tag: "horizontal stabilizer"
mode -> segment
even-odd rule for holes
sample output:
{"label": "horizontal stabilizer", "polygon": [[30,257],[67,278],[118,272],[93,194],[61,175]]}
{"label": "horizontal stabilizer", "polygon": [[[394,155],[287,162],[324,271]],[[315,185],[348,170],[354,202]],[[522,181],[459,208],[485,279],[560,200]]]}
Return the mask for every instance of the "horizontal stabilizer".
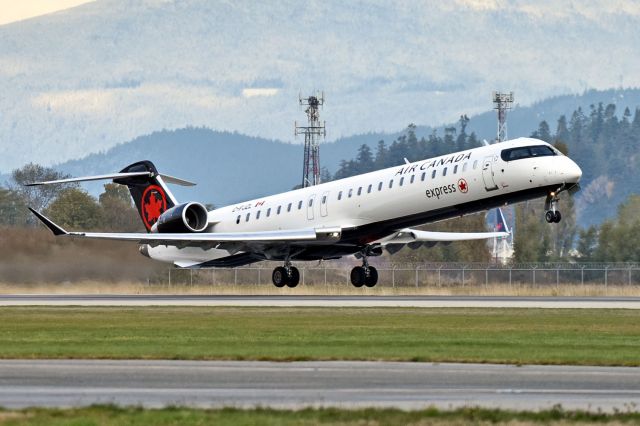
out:
{"label": "horizontal stabilizer", "polygon": [[33,186],[55,184],[69,183],[85,181],[106,180],[112,179],[134,177],[147,176],[151,176],[150,172],[145,171],[143,172],[117,173],[111,174],[99,175],[83,177],[62,179],[58,180],[47,181],[27,183],[26,182],[25,186]]}
{"label": "horizontal stabilizer", "polygon": [[[25,186],[34,186],[56,184],[72,183],[77,182],[102,180],[121,179],[135,177],[153,177],[154,173],[147,171],[143,171],[139,172],[132,172],[118,173],[99,175],[64,179],[48,181],[26,183]],[[158,176],[162,177],[165,182],[183,186],[194,186],[197,184],[186,180],[163,174],[159,174]]]}

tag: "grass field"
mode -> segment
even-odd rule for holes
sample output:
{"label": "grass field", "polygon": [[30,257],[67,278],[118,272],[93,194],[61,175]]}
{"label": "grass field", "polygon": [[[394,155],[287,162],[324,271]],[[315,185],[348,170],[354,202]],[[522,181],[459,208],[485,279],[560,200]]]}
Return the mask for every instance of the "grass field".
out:
{"label": "grass field", "polygon": [[563,425],[600,424],[638,424],[640,417],[638,413],[622,413],[608,414],[565,411],[559,408],[538,412],[519,412],[474,408],[468,408],[451,411],[443,411],[431,409],[410,412],[392,409],[341,410],[337,409],[307,409],[296,411],[263,409],[247,410],[232,409],[204,410],[181,408],[173,408],[146,410],[134,408],[119,408],[108,406],[96,406],[80,409],[29,409],[17,411],[0,411],[0,424],[8,426],[13,425],[123,425],[149,424],[156,425],[202,425],[206,424],[223,425],[340,425],[344,426],[425,425],[490,425],[499,424],[520,425],[557,424]]}
{"label": "grass field", "polygon": [[220,359],[241,360],[380,360],[476,362],[527,364],[555,364],[640,366],[640,312],[633,310],[442,309],[358,308],[225,308],[169,307],[131,308],[12,307],[0,309],[0,358]]}

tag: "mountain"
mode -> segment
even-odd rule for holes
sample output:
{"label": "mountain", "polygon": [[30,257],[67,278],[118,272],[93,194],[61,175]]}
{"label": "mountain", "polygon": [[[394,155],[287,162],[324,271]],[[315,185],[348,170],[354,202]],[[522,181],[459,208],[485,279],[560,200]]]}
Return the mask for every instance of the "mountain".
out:
{"label": "mountain", "polygon": [[305,119],[297,97],[323,88],[327,99],[321,117],[327,120],[328,140],[371,131],[394,132],[410,123],[435,125],[455,121],[460,114],[474,115],[488,109],[491,90],[513,90],[520,105],[528,105],[559,93],[580,93],[589,88],[640,87],[640,55],[636,55],[640,39],[640,8],[627,0],[585,1],[575,0],[454,0],[446,2],[405,1],[349,2],[338,0],[274,0],[269,2],[206,0],[98,0],[69,10],[0,26],[0,170],[6,171],[30,161],[51,165],[109,149],[121,142],[159,130],[198,126],[291,142],[293,121]]}

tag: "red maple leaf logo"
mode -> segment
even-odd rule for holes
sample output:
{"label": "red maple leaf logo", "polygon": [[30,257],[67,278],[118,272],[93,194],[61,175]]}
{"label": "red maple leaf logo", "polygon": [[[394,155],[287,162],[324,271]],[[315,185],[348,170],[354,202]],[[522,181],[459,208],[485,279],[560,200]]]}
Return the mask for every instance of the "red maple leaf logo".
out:
{"label": "red maple leaf logo", "polygon": [[160,216],[166,209],[166,199],[164,193],[160,187],[153,185],[148,187],[147,187],[142,196],[142,217],[147,229],[150,229]]}
{"label": "red maple leaf logo", "polygon": [[460,192],[465,193],[468,191],[468,185],[466,181],[467,180],[461,179],[458,182],[458,187],[460,191]]}

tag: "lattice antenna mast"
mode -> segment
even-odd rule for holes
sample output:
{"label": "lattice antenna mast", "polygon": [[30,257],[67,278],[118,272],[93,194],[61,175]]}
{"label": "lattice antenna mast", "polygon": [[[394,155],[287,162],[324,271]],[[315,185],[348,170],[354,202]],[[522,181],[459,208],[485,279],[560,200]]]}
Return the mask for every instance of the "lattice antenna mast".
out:
{"label": "lattice antenna mast", "polygon": [[326,130],[325,126],[326,122],[320,122],[319,115],[319,109],[324,103],[324,92],[304,98],[299,95],[299,105],[305,107],[305,111],[308,119],[308,126],[299,126],[295,122],[295,136],[303,133],[305,137],[303,167],[302,187],[306,187],[319,184],[320,182],[320,166],[319,147],[320,137],[326,137]]}
{"label": "lattice antenna mast", "polygon": [[493,92],[492,96],[494,105],[494,109],[498,110],[498,121],[497,138],[497,142],[502,142],[507,140],[507,124],[506,122],[507,110],[513,109],[512,108],[514,97],[514,93],[512,92],[507,93],[497,92]]}

